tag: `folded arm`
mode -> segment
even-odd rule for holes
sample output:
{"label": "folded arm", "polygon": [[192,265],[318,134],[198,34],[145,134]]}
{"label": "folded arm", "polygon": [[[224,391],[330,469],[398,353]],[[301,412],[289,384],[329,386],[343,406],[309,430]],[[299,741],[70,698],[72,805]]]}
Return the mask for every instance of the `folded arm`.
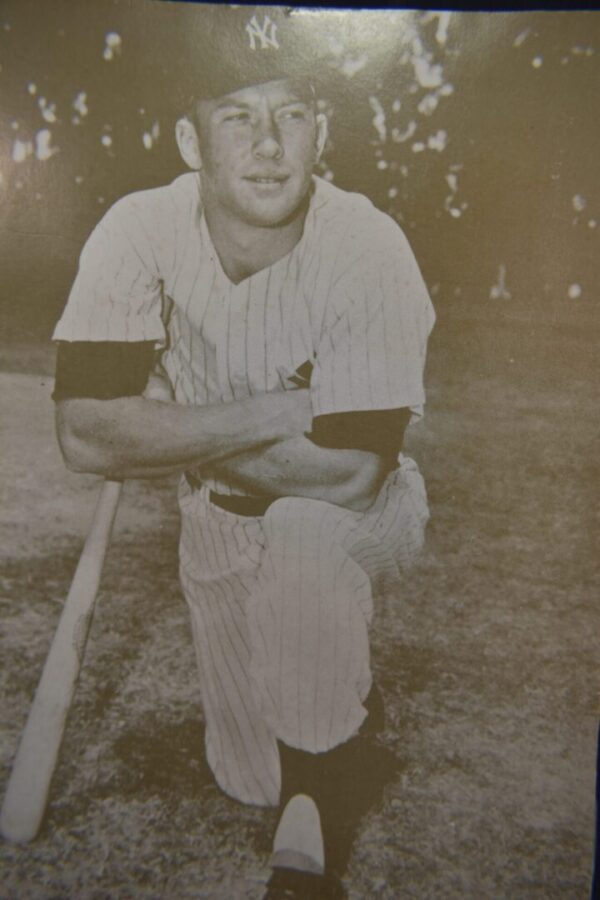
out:
{"label": "folded arm", "polygon": [[359,450],[321,448],[303,435],[276,443],[256,451],[241,453],[229,459],[201,467],[201,477],[217,478],[257,495],[298,496],[323,500],[357,511],[364,511],[372,504],[390,467],[379,455]]}
{"label": "folded arm", "polygon": [[298,496],[324,500],[357,511],[364,511],[373,503],[387,474],[395,465],[402,443],[403,433],[410,415],[409,410],[384,410],[319,417],[313,422],[313,434],[281,441],[259,450],[240,453],[228,459],[200,467],[201,477],[219,479],[257,495]]}
{"label": "folded arm", "polygon": [[230,403],[204,406],[182,405],[172,402],[168,381],[147,374],[153,355],[153,345],[96,346],[83,342],[79,347],[68,346],[59,351],[55,392],[57,433],[66,464],[74,471],[95,473],[112,478],[153,477],[226,458],[234,454],[298,435],[310,428],[311,408],[307,390],[257,396]]}
{"label": "folded arm", "polygon": [[113,478],[154,477],[194,467],[203,479],[218,479],[256,495],[299,496],[325,500],[360,512],[368,508],[374,500],[388,471],[394,466],[410,413],[406,409],[329,414],[312,419],[309,390],[258,395],[239,401],[203,407],[173,403],[168,379],[148,374],[154,354],[152,343],[97,345],[87,342],[59,348],[55,393],[57,430],[61,449],[68,466],[75,471],[90,472]]}
{"label": "folded arm", "polygon": [[258,396],[227,404],[202,407],[182,405],[139,397],[127,397],[104,400],[89,398],[66,399],[58,402],[56,416],[58,439],[67,465],[74,471],[95,473],[112,478],[139,478],[159,476],[228,457],[232,454],[288,437],[309,427],[310,418],[309,403],[306,392],[297,392]]}

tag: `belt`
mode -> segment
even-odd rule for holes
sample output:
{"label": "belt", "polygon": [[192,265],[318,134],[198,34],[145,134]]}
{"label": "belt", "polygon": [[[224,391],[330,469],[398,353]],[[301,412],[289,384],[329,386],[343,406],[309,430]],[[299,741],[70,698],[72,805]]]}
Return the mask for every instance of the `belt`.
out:
{"label": "belt", "polygon": [[[259,517],[264,515],[271,504],[277,498],[274,496],[265,496],[261,497],[234,495],[225,495],[209,490],[209,499],[212,504],[226,511],[242,516],[255,517]],[[203,485],[195,476],[186,471],[185,477],[191,488],[198,491]]]}

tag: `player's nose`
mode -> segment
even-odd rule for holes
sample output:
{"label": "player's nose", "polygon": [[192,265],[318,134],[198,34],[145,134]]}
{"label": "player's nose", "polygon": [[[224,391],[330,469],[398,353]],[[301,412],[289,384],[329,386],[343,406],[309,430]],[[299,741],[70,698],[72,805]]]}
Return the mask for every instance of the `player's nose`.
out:
{"label": "player's nose", "polygon": [[271,115],[262,115],[255,124],[253,148],[254,155],[258,158],[264,158],[277,159],[283,154],[283,150],[280,133],[277,124]]}

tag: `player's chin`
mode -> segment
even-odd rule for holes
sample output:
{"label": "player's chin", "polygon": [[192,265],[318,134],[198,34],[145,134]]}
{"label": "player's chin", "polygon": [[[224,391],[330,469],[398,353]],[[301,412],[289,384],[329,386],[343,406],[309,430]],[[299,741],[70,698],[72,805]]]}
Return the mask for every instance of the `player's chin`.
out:
{"label": "player's chin", "polygon": [[247,185],[245,206],[248,220],[264,227],[274,227],[281,226],[295,217],[299,212],[304,203],[307,193],[302,185],[294,184],[290,178],[286,181],[278,183],[258,183],[248,182]]}

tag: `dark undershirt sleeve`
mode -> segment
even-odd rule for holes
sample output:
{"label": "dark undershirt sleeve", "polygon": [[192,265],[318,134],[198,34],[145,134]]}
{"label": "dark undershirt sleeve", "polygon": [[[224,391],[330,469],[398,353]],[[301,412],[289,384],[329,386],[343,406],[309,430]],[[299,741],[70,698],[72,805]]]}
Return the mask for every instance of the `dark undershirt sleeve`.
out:
{"label": "dark undershirt sleeve", "polygon": [[55,401],[74,398],[114,399],[119,397],[140,395],[144,391],[154,359],[155,341],[123,342],[86,342],[59,342],[57,351],[55,388],[52,396]]}
{"label": "dark undershirt sleeve", "polygon": [[357,449],[375,453],[386,459],[395,459],[402,449],[404,432],[411,415],[410,410],[406,408],[358,411],[327,414],[316,417],[313,421],[312,433],[306,435],[317,445],[332,449]]}

